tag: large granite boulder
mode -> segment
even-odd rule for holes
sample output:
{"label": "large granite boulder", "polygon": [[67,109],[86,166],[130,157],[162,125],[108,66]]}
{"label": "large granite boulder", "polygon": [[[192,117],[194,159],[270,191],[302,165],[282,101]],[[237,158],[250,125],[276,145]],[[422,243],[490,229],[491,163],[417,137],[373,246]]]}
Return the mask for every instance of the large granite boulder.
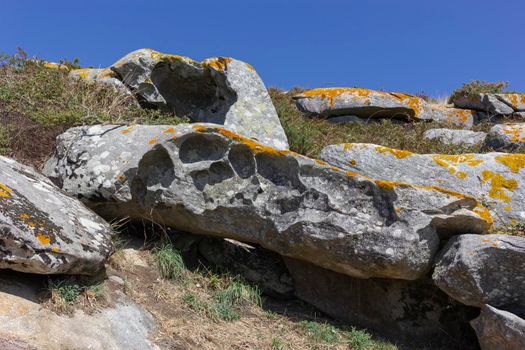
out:
{"label": "large granite boulder", "polygon": [[477,132],[468,130],[456,129],[437,128],[435,129],[428,129],[424,134],[425,139],[438,140],[445,144],[450,144],[467,146],[471,146],[475,145],[482,144],[487,136],[487,134],[483,132]]}
{"label": "large granite boulder", "polygon": [[521,315],[525,315],[525,255],[525,238],[513,236],[492,234],[483,236],[467,234],[453,237],[443,249],[437,258],[433,275],[436,285],[453,298],[467,305],[481,307],[486,304]]}
{"label": "large granite boulder", "polygon": [[112,231],[109,225],[75,198],[71,198],[61,191],[46,178],[31,168],[4,157],[0,157],[0,267],[25,272],[44,274],[91,274],[101,269],[112,250]]}
{"label": "large granite boulder", "polygon": [[434,187],[414,186],[394,182],[373,180],[291,152],[268,147],[212,124],[183,124],[176,126],[125,126],[111,125],[74,128],[59,136],[57,151],[45,166],[45,173],[67,192],[80,198],[95,211],[108,218],[127,217],[141,220],[145,218],[188,232],[231,238],[239,241],[258,244],[279,254],[305,260],[326,268],[356,277],[379,277],[415,279],[426,273],[437,250],[441,232],[484,232],[488,227],[487,217],[478,214],[480,204],[471,197]]}
{"label": "large granite boulder", "polygon": [[486,305],[482,308],[480,316],[471,322],[472,327],[474,328],[478,336],[479,342],[482,350],[520,350],[525,349],[525,320],[509,312],[499,310],[489,305]]}
{"label": "large granite boulder", "polygon": [[352,325],[368,329],[380,335],[396,342],[424,345],[425,349],[437,347],[441,349],[476,349],[476,337],[468,322],[478,313],[476,309],[462,305],[449,297],[437,288],[429,278],[410,281],[386,279],[359,279],[332,272],[299,260],[284,258],[294,282],[294,287],[297,297],[311,304],[332,317]]}
{"label": "large granite boulder", "polygon": [[498,150],[512,150],[521,147],[525,146],[525,123],[513,123],[509,124],[498,124],[492,127],[489,132],[485,141],[484,147],[491,149]]}
{"label": "large granite boulder", "polygon": [[523,181],[525,173],[525,155],[500,153],[450,155],[432,154],[418,154],[371,144],[341,144],[326,146],[321,153],[321,159],[337,167],[375,178],[407,182],[420,185],[433,186],[439,186],[446,189],[467,194],[479,199],[491,212],[497,226],[517,223],[525,218],[525,185]]}
{"label": "large granite boulder", "polygon": [[392,118],[396,117],[411,120],[433,120],[470,127],[471,127],[477,114],[473,111],[463,110],[431,105],[419,97],[402,93],[377,91],[361,88],[321,88],[305,91],[293,97],[299,110],[309,115],[327,117],[346,115],[351,115],[366,118],[374,118],[385,117]]}
{"label": "large granite boulder", "polygon": [[484,112],[490,115],[509,115],[516,112],[525,111],[525,94],[517,94],[511,93],[507,94],[481,93],[464,95],[455,97],[452,101],[455,107],[475,110]]}
{"label": "large granite boulder", "polygon": [[224,125],[242,135],[255,139],[260,143],[280,149],[288,149],[287,139],[276,112],[265,86],[253,67],[248,64],[231,58],[217,57],[198,62],[186,57],[161,53],[150,49],[140,49],[126,55],[110,67],[117,77],[146,103],[174,113],[180,116],[187,116],[193,121],[214,123]]}

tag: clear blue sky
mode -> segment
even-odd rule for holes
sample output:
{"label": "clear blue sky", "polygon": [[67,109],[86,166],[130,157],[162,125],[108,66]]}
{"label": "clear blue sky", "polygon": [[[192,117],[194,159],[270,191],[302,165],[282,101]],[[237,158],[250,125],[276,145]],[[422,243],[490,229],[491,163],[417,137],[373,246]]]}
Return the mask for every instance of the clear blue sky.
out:
{"label": "clear blue sky", "polygon": [[512,89],[525,91],[525,0],[316,0],[276,0],[154,1],[124,0],[48,1],[3,0],[0,9],[0,51],[12,53],[20,46],[30,54],[50,60],[78,57],[83,66],[107,66],[128,52],[141,47],[149,47],[160,51],[189,56],[198,60],[212,56],[228,56],[243,60],[255,66],[267,86],[291,87],[296,85],[306,87],[355,86],[416,93],[422,91],[435,96],[445,95],[462,83],[473,79],[510,81]]}

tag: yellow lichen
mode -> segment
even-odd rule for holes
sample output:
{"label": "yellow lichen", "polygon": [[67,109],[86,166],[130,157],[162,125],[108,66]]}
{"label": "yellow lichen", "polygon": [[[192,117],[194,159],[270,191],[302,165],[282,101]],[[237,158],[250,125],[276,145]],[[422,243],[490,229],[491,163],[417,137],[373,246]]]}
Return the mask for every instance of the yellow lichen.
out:
{"label": "yellow lichen", "polygon": [[494,172],[490,170],[482,170],[482,182],[485,183],[490,180],[490,188],[488,193],[489,197],[506,202],[510,202],[512,198],[506,193],[506,190],[513,191],[517,188],[518,184],[515,179],[507,179],[500,174]]}
{"label": "yellow lichen", "polygon": [[475,154],[446,155],[437,154],[432,156],[432,159],[438,164],[444,167],[455,166],[461,164],[466,164],[473,167],[483,163],[483,160],[477,159]]}
{"label": "yellow lichen", "polygon": [[41,244],[46,245],[50,244],[51,240],[52,239],[48,236],[40,232],[38,232],[36,238],[37,236],[37,238]]}
{"label": "yellow lichen", "polygon": [[176,130],[172,127],[168,127],[170,128],[163,129],[163,132],[168,133],[172,133]]}
{"label": "yellow lichen", "polygon": [[151,145],[152,145],[156,143],[158,141],[155,139],[151,139],[147,142]]}
{"label": "yellow lichen", "polygon": [[468,175],[468,173],[463,171],[458,171],[456,174],[457,177],[461,179],[465,179]]}
{"label": "yellow lichen", "polygon": [[486,221],[489,225],[490,226],[492,226],[493,222],[493,220],[492,215],[491,215],[489,210],[478,202],[476,205],[476,206],[473,211],[475,213],[480,217]]}
{"label": "yellow lichen", "polygon": [[497,161],[503,164],[509,168],[510,168],[512,172],[517,173],[524,167],[525,167],[525,154],[503,154],[495,157],[496,161]]}
{"label": "yellow lichen", "polygon": [[5,185],[0,183],[0,197],[5,198],[11,198],[11,194],[13,191],[13,190],[9,188],[9,187]]}
{"label": "yellow lichen", "polygon": [[26,219],[30,218],[29,217],[29,215],[25,213],[23,213],[19,215],[20,218],[25,220]]}
{"label": "yellow lichen", "polygon": [[358,163],[357,162],[355,159],[351,159],[350,161],[349,159],[349,164],[353,166],[354,166]]}
{"label": "yellow lichen", "polygon": [[389,153],[393,155],[397,158],[400,159],[405,158],[413,154],[414,153],[404,150],[402,150],[394,149],[382,146],[377,146],[376,145],[375,150],[380,153]]}

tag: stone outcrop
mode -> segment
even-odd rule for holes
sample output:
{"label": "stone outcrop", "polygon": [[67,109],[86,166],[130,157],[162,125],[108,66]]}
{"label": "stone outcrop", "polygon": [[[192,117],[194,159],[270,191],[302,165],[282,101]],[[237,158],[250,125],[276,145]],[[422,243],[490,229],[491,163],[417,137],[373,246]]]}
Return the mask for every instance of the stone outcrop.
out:
{"label": "stone outcrop", "polygon": [[525,348],[525,320],[509,312],[499,310],[489,305],[487,305],[482,308],[480,316],[471,322],[472,327],[474,328],[478,336],[479,342],[482,350],[521,350]]}
{"label": "stone outcrop", "polygon": [[253,67],[248,64],[231,58],[219,57],[210,58],[200,62],[181,56],[161,53],[150,49],[140,49],[126,55],[110,67],[123,83],[145,103],[182,116],[187,116],[193,121],[214,123],[224,125],[242,135],[255,139],[260,143],[280,149],[287,149],[289,144],[276,112],[265,86]]}
{"label": "stone outcrop", "polygon": [[321,88],[306,91],[294,97],[295,103],[300,110],[308,115],[324,117],[332,117],[344,115],[351,115],[366,118],[379,118],[383,117],[394,118],[402,118],[408,120],[433,120],[453,124],[461,125],[468,128],[472,126],[476,118],[476,112],[466,110],[450,108],[428,104],[425,100],[419,97],[403,93],[378,91],[361,88]]}
{"label": "stone outcrop", "polygon": [[484,147],[496,150],[512,150],[521,147],[525,146],[525,123],[514,123],[510,124],[498,124],[493,126],[490,130],[485,141]]}
{"label": "stone outcrop", "polygon": [[441,141],[442,143],[449,144],[469,146],[477,145],[478,144],[482,144],[487,136],[487,134],[483,132],[477,132],[468,130],[454,129],[439,128],[435,129],[429,129],[424,133],[424,137],[428,139]]}
{"label": "stone outcrop", "polygon": [[525,111],[525,94],[515,94],[511,93],[507,94],[481,93],[476,94],[472,94],[464,96],[458,96],[452,101],[455,107],[475,110],[485,112],[490,116],[499,115],[509,115],[518,112]]}
{"label": "stone outcrop", "polygon": [[260,245],[282,255],[304,260],[331,270],[361,278],[375,277],[415,279],[426,274],[439,245],[439,234],[482,233],[488,229],[490,217],[474,198],[435,187],[415,186],[401,183],[367,178],[291,152],[268,147],[212,124],[183,124],[176,126],[121,126],[111,125],[74,128],[59,136],[57,151],[46,165],[45,172],[65,191],[80,198],[89,206],[106,218],[129,217],[141,220],[145,218],[188,232],[224,237]]}
{"label": "stone outcrop", "polygon": [[76,199],[69,197],[61,191],[46,178],[31,168],[4,157],[0,157],[0,268],[7,268],[19,271],[43,274],[91,274],[100,269],[112,251],[112,231],[108,224]]}
{"label": "stone outcrop", "polygon": [[362,327],[378,333],[397,342],[418,344],[428,348],[436,347],[446,349],[475,349],[476,337],[468,322],[478,313],[476,309],[464,306],[450,298],[436,287],[429,278],[411,281],[384,279],[357,279],[320,268],[311,264],[288,258],[284,258],[292,276],[297,297],[315,306],[326,314],[355,326]]}
{"label": "stone outcrop", "polygon": [[525,315],[525,276],[523,272],[525,268],[525,238],[513,236],[492,234],[483,236],[468,234],[454,237],[450,240],[437,258],[433,276],[436,285],[453,298],[467,305],[481,307],[486,304],[518,314]]}
{"label": "stone outcrop", "polygon": [[118,91],[128,95],[132,94],[128,89],[118,78],[117,74],[108,68],[101,69],[89,68],[84,68],[82,69],[74,69],[69,72],[69,77],[73,79],[78,79],[83,80],[87,82],[100,84],[110,86],[114,88]]}
{"label": "stone outcrop", "polygon": [[432,185],[473,196],[483,202],[493,215],[494,221],[497,226],[517,223],[522,220],[525,215],[525,184],[521,183],[525,173],[525,155],[500,153],[451,155],[431,154],[418,154],[371,144],[342,144],[327,146],[321,153],[321,159],[337,167],[375,178],[406,182],[426,186]]}

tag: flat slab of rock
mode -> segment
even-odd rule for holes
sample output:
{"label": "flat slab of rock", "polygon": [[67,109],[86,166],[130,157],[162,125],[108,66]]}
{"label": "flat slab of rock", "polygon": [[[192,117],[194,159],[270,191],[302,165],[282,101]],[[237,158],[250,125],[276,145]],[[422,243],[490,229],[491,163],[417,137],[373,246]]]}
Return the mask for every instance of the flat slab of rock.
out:
{"label": "flat slab of rock", "polygon": [[267,147],[213,124],[183,124],[176,126],[125,126],[111,125],[74,128],[59,136],[57,151],[45,166],[45,173],[67,192],[82,199],[86,204],[106,218],[129,217],[142,220],[148,218],[186,232],[224,237],[259,245],[283,255],[305,260],[332,270],[358,277],[376,276],[405,279],[416,279],[426,273],[439,244],[440,231],[465,232],[484,232],[489,226],[487,220],[475,213],[479,204],[473,198],[434,187],[415,186],[386,181],[377,181],[335,168],[323,162],[310,159],[292,152]]}
{"label": "flat slab of rock", "polygon": [[479,342],[482,350],[520,350],[525,349],[525,320],[520,318],[509,312],[499,310],[489,305],[487,305],[482,308],[480,316],[471,322],[472,327],[474,328],[478,336]]}
{"label": "flat slab of rock", "polygon": [[340,274],[297,260],[285,258],[285,261],[292,276],[297,297],[313,305],[323,312],[334,318],[352,325],[365,328],[394,341],[420,345],[427,349],[437,346],[444,349],[476,349],[476,336],[468,323],[477,313],[476,309],[462,305],[449,297],[437,288],[429,278],[412,281],[385,279],[358,279]]}
{"label": "flat slab of rock", "polygon": [[521,154],[494,153],[478,154],[445,155],[437,154],[418,154],[371,144],[342,144],[326,146],[321,153],[321,159],[337,167],[375,178],[386,179],[428,186],[432,185],[473,196],[483,202],[493,215],[494,221],[497,226],[517,223],[525,218],[525,185],[523,181],[525,174],[525,155]]}
{"label": "flat slab of rock", "polygon": [[352,115],[364,118],[398,117],[410,120],[434,120],[471,127],[474,121],[476,113],[472,111],[430,105],[422,98],[408,94],[393,92],[384,92],[361,88],[321,88],[309,90],[293,97],[297,106],[302,112],[315,116],[330,117],[344,115]]}
{"label": "flat slab of rock", "polygon": [[468,130],[454,129],[438,128],[436,129],[430,129],[425,132],[424,137],[428,139],[436,139],[446,144],[463,145],[470,146],[479,144],[483,143],[487,135],[486,133],[482,132],[477,132]]}
{"label": "flat slab of rock", "polygon": [[288,142],[275,109],[264,84],[252,66],[246,63],[231,58],[221,57],[209,58],[199,63],[187,57],[162,53],[149,49],[141,49],[129,53],[114,64],[110,68],[129,89],[137,94],[146,103],[174,113],[179,116],[188,116],[192,121],[214,123],[224,125],[242,135],[255,139],[260,143],[280,149],[288,149]]}
{"label": "flat slab of rock", "polygon": [[525,315],[525,255],[525,238],[513,236],[492,234],[483,236],[467,234],[453,237],[443,249],[437,258],[433,275],[436,285],[453,298],[467,305],[481,307],[486,304],[521,315]]}
{"label": "flat slab of rock", "polygon": [[112,230],[106,222],[76,199],[68,196],[61,191],[46,178],[31,168],[4,157],[0,157],[0,268],[7,268],[19,271],[43,274],[91,274],[101,269],[112,250]]}
{"label": "flat slab of rock", "polygon": [[459,96],[452,101],[457,108],[465,108],[485,112],[491,115],[509,115],[516,112],[525,111],[525,94],[502,94],[481,93],[477,94],[473,94],[466,96]]}
{"label": "flat slab of rock", "polygon": [[510,124],[498,124],[492,127],[487,136],[484,146],[488,148],[498,150],[510,150],[525,146],[525,123],[514,123]]}

